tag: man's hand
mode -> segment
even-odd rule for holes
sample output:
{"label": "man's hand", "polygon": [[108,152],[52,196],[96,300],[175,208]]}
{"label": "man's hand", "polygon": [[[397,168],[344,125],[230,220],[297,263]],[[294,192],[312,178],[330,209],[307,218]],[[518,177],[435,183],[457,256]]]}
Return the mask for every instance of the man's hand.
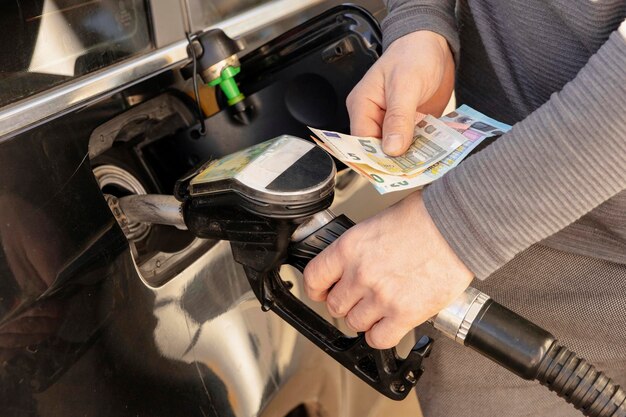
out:
{"label": "man's hand", "polygon": [[351,134],[359,136],[383,137],[383,150],[392,157],[404,154],[412,142],[417,112],[440,116],[448,103],[454,86],[454,63],[451,51],[445,39],[440,35],[427,31],[418,31],[400,38],[393,42],[382,56],[372,67],[350,94],[346,101],[351,123]]}
{"label": "man's hand", "polygon": [[375,348],[384,349],[396,346],[404,335],[447,306],[467,288],[473,277],[472,273],[454,253],[431,219],[423,203],[421,192],[418,191],[374,217],[351,228],[308,264],[304,272],[305,291],[310,298],[316,301],[326,301],[329,312],[335,318],[345,317],[346,326],[357,332],[366,332],[366,343]]}

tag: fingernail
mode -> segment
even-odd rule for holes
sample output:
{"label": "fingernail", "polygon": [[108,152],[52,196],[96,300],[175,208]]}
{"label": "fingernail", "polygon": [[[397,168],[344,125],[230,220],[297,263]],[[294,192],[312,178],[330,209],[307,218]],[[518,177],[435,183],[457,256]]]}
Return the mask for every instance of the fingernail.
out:
{"label": "fingernail", "polygon": [[402,135],[393,133],[395,134],[390,134],[386,135],[383,141],[383,151],[387,154],[397,154],[401,151],[403,144]]}

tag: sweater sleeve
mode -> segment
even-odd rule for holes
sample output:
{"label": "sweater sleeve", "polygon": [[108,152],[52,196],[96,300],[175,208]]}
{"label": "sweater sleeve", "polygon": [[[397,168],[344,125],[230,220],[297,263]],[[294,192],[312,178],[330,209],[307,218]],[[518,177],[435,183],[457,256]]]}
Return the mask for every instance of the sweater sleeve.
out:
{"label": "sweater sleeve", "polygon": [[410,33],[421,30],[427,30],[440,34],[448,41],[454,57],[458,60],[460,44],[455,17],[456,0],[386,0],[388,14],[382,22],[384,51],[395,40]]}
{"label": "sweater sleeve", "polygon": [[523,250],[564,228],[600,204],[626,188],[626,22],[625,20],[571,82],[495,143],[472,157],[426,189],[424,193],[425,204],[436,225],[457,254],[479,279],[484,279]]}

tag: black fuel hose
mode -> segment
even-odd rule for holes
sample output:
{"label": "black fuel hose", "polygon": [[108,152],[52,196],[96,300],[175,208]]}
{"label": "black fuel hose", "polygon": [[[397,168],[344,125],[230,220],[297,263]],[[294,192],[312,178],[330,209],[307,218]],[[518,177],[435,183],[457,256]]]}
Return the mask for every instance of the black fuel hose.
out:
{"label": "black fuel hose", "polygon": [[527,380],[536,380],[567,401],[586,416],[595,417],[626,417],[626,392],[602,372],[597,370],[594,366],[558,342],[552,334],[501,305],[489,299],[484,304],[469,328],[463,344],[474,349],[483,355]]}

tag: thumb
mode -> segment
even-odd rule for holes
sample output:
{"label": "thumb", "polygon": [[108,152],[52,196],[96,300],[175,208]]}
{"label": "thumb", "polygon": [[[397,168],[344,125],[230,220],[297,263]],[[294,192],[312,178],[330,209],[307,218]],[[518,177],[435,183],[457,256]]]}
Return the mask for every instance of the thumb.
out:
{"label": "thumb", "polygon": [[391,79],[385,89],[386,101],[386,112],[384,117],[382,130],[383,136],[383,149],[385,153],[391,156],[398,156],[404,154],[412,143],[416,117],[416,110],[419,103],[419,94],[414,83],[406,76],[396,76]]}

